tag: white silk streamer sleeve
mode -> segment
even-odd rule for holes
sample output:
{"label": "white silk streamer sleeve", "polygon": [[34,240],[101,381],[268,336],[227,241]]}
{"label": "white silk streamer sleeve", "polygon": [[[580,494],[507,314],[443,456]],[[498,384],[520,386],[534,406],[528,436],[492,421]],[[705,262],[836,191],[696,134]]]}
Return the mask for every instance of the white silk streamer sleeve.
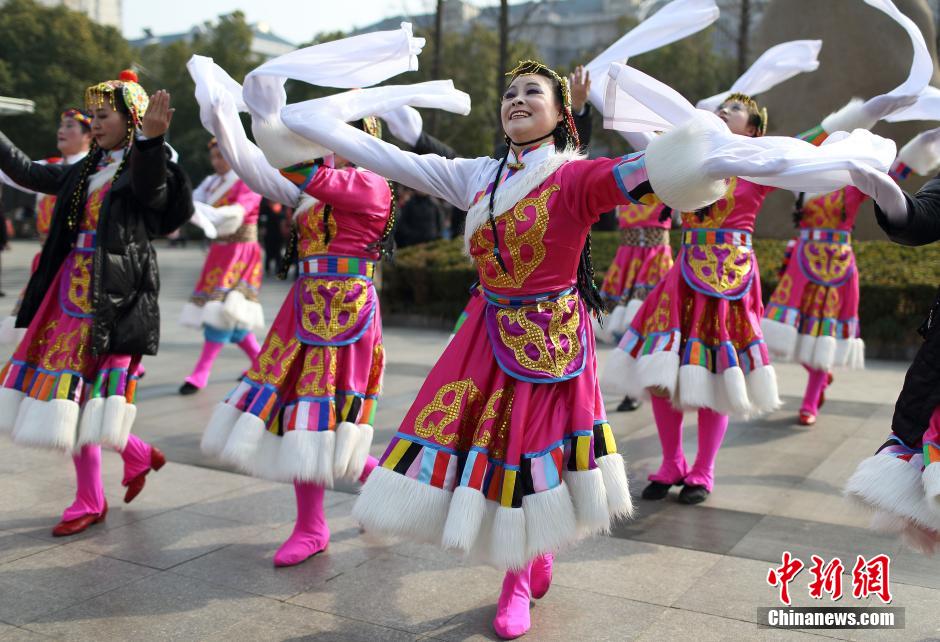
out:
{"label": "white silk streamer sleeve", "polygon": [[924,120],[933,121],[940,120],[940,89],[932,86],[926,86],[918,96],[916,102],[912,105],[888,115],[884,120],[891,122],[898,122],[920,120]]}
{"label": "white silk streamer sleeve", "polygon": [[358,165],[393,180],[443,199],[461,209],[468,209],[482,178],[498,161],[485,157],[474,159],[448,159],[435,155],[419,155],[404,151],[348,125],[348,121],[376,113],[386,113],[404,105],[438,108],[460,114],[470,113],[470,97],[455,88],[450,80],[428,82],[402,86],[384,86],[342,93],[285,107],[281,112],[281,118],[289,129],[314,143],[328,148]]}
{"label": "white silk streamer sleeve", "polygon": [[719,9],[713,0],[673,0],[623,36],[585,66],[593,79],[588,99],[599,111],[603,112],[607,81],[607,69],[612,62],[624,62],[630,58],[675,42],[704,29],[717,20],[719,16]]}
{"label": "white silk streamer sleeve", "polygon": [[853,182],[851,172],[886,172],[897,152],[894,142],[862,130],[831,136],[824,145],[818,147],[804,141],[790,137],[766,136],[754,138],[732,134],[725,123],[712,113],[696,109],[674,90],[638,70],[619,64],[611,65],[605,116],[605,127],[628,131],[669,131],[694,121],[702,172],[712,178],[739,176],[756,183],[797,191],[814,192],[833,191]]}
{"label": "white silk streamer sleeve", "polygon": [[799,40],[779,44],[765,51],[733,84],[729,90],[701,100],[696,104],[697,108],[713,112],[731,93],[741,93],[752,96],[762,93],[800,73],[815,71],[819,66],[818,56],[822,45],[822,40]]}
{"label": "white silk streamer sleeve", "polygon": [[261,150],[248,139],[238,113],[238,106],[245,107],[241,99],[241,86],[209,58],[201,56],[193,56],[186,65],[196,85],[195,95],[200,107],[200,118],[204,127],[216,137],[222,154],[238,176],[254,191],[270,199],[288,206],[296,205],[298,197],[298,188],[270,165]]}

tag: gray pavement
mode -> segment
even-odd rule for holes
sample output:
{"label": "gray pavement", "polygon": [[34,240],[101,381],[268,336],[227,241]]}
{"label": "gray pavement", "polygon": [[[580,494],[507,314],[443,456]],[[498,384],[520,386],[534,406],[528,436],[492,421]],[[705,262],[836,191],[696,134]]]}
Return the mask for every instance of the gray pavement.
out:
{"label": "gray pavement", "polygon": [[[163,449],[170,461],[131,506],[122,505],[120,458],[104,456],[105,487],[112,504],[106,523],[68,540],[53,539],[48,532],[71,497],[74,473],[65,455],[0,445],[0,641],[51,638],[79,639],[342,640],[488,639],[501,574],[432,547],[362,535],[350,514],[356,488],[341,487],[327,494],[332,540],[328,551],[293,569],[273,569],[271,556],[291,530],[294,511],[292,488],[236,474],[203,457],[197,445],[212,408],[248,364],[237,348],[225,348],[206,390],[184,399],[175,392],[199,353],[201,336],[175,325],[201,263],[201,250],[161,247],[163,336],[160,356],[145,360],[147,374],[139,389],[136,433]],[[671,498],[654,504],[638,500],[637,518],[616,526],[609,536],[590,538],[559,556],[552,590],[532,608],[534,640],[732,640],[817,638],[914,640],[940,638],[940,561],[923,557],[865,529],[868,516],[841,498],[841,486],[856,464],[883,441],[906,364],[870,361],[865,372],[838,372],[819,424],[809,429],[794,424],[804,379],[800,366],[778,366],[784,408],[756,421],[732,423],[718,459],[716,489],[705,505],[686,508]],[[851,569],[857,555],[890,554],[893,605],[906,608],[906,629],[897,631],[812,630],[790,631],[757,628],[757,607],[778,605],[776,591],[765,580],[786,549],[809,565],[811,555],[839,556],[848,569],[843,581],[849,594],[837,604],[807,596],[808,569],[791,584],[795,606],[878,606],[851,598]],[[374,453],[379,456],[446,341],[446,332],[387,327],[388,371],[376,423]],[[658,463],[658,441],[648,406],[633,413],[613,413],[616,400],[610,400],[611,424],[627,461],[635,496]],[[35,244],[17,243],[3,255],[2,285],[9,296],[0,301],[4,315],[24,281]],[[269,319],[275,315],[288,285],[269,278],[262,296]],[[685,437],[686,452],[695,453],[695,429]]]}

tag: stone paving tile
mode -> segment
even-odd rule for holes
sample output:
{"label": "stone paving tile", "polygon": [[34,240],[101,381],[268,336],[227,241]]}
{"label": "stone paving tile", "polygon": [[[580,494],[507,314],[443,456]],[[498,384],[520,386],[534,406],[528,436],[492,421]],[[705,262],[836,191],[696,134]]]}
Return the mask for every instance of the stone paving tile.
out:
{"label": "stone paving tile", "polygon": [[309,590],[314,586],[331,580],[386,552],[383,547],[373,547],[360,537],[358,524],[348,515],[348,506],[343,505],[340,515],[328,509],[327,514],[331,531],[331,540],[328,549],[297,566],[288,568],[275,568],[272,561],[274,553],[292,531],[292,523],[262,529],[245,538],[218,550],[175,567],[172,572],[280,600],[286,600]]}
{"label": "stone paving tile", "polygon": [[345,618],[290,604],[271,602],[261,609],[256,617],[222,630],[205,638],[210,642],[255,642],[259,640],[314,640],[318,642],[404,642],[418,639],[415,634],[358,620]]}
{"label": "stone paving tile", "polygon": [[476,608],[493,608],[502,580],[502,574],[492,568],[481,566],[466,566],[455,568],[453,563],[449,564],[391,554],[383,554],[365,562],[355,568],[292,598],[289,602],[341,616],[366,621],[415,633],[428,633],[449,623],[454,617]]}
{"label": "stone paving tile", "polygon": [[8,531],[0,531],[0,565],[47,550],[63,543],[49,543],[38,541],[36,539]]}
{"label": "stone paving tile", "polygon": [[[269,482],[261,482],[249,487],[232,491],[187,507],[186,511],[247,523],[262,524],[281,523],[294,520],[296,512],[294,489],[292,485]],[[341,503],[352,502],[354,497],[347,493],[326,491],[324,501],[325,508]]]}
{"label": "stone paving tile", "polygon": [[90,553],[127,561],[158,569],[164,570],[196,558],[233,543],[242,541],[260,528],[256,525],[249,525],[224,519],[180,511],[171,511],[149,519],[106,531],[79,541],[72,545]]}
{"label": "stone paving tile", "polygon": [[0,624],[0,641],[5,642],[35,642],[43,640],[50,640],[51,638],[30,631],[22,628]]}
{"label": "stone paving tile", "polygon": [[677,599],[713,565],[721,559],[720,555],[635,541],[598,536],[586,539],[570,550],[557,555],[553,577],[553,590],[555,585],[660,605],[669,606]]}
{"label": "stone paving tile", "polygon": [[269,601],[234,589],[221,587],[168,573],[160,573],[87,600],[80,604],[48,613],[29,623],[27,629],[58,639],[73,640],[135,640],[160,639],[202,640],[222,630],[257,618],[269,609]]}
{"label": "stone paving tile", "polygon": [[761,515],[706,506],[686,506],[674,501],[674,492],[672,497],[656,502],[638,501],[638,518],[616,524],[611,528],[611,537],[639,541],[726,555],[761,519]]}
{"label": "stone paving tile", "polygon": [[30,622],[49,613],[71,606],[153,574],[153,570],[137,565],[91,554],[70,546],[59,546],[0,566],[0,620],[19,625]]}
{"label": "stone paving tile", "polygon": [[[533,603],[531,610],[532,627],[524,639],[567,642],[574,639],[598,641],[616,641],[633,639],[652,624],[661,614],[664,607],[561,586],[553,586],[544,598]],[[491,623],[495,613],[495,595],[489,601],[460,613],[445,624],[431,631],[428,635],[435,639],[454,641],[498,639],[493,632]]]}
{"label": "stone paving tile", "polygon": [[637,642],[660,642],[664,640],[681,640],[694,638],[698,642],[723,642],[731,640],[748,640],[758,642],[798,641],[819,642],[827,638],[806,632],[789,630],[776,630],[757,627],[756,623],[672,608],[665,610],[653,624],[636,638]]}

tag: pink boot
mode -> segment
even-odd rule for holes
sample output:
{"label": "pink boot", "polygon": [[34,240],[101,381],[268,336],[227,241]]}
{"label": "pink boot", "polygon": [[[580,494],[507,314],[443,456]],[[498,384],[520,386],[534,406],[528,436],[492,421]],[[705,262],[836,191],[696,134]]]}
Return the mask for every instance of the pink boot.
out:
{"label": "pink boot", "polygon": [[274,557],[274,566],[283,567],[296,565],[324,550],[328,545],[330,534],[323,508],[324,486],[308,482],[294,482],[297,507],[297,518],[292,534],[280,547]]}
{"label": "pink boot", "polygon": [[525,568],[519,571],[510,570],[506,572],[497,606],[497,612],[493,622],[493,627],[498,636],[503,639],[514,639],[524,635],[531,627],[530,612],[530,577],[532,564],[528,563]]}
{"label": "pink boot", "polygon": [[663,484],[675,485],[681,482],[688,472],[688,465],[685,458],[682,446],[683,413],[673,407],[668,398],[654,395],[651,398],[651,405],[661,445],[663,457],[659,470],[649,476],[649,480]]}
{"label": "pink boot", "polygon": [[142,490],[145,484],[147,475],[151,470],[156,471],[161,469],[166,463],[165,457],[160,450],[130,433],[126,446],[120,453],[124,463],[124,472],[122,485],[127,488],[124,501],[129,504]]}
{"label": "pink boot", "polygon": [[220,342],[210,341],[205,341],[202,351],[193,371],[184,381],[183,385],[180,389],[180,394],[191,394],[206,386],[213,364],[225,344]]}
{"label": "pink boot", "polygon": [[103,521],[107,511],[107,506],[104,495],[101,477],[101,451],[99,445],[84,445],[78,455],[72,456],[76,472],[76,496],[74,502],[64,511],[60,522],[53,530],[54,536],[65,536],[79,533],[93,524]]}
{"label": "pink boot", "polygon": [[373,456],[369,455],[359,479],[360,482],[365,483],[371,473],[378,464],[378,459]]}
{"label": "pink boot", "polygon": [[698,450],[692,467],[685,479],[686,487],[695,486],[702,486],[710,493],[714,484],[714,467],[717,454],[726,432],[728,424],[728,416],[720,414],[706,408],[699,408],[698,413]]}
{"label": "pink boot", "polygon": [[531,594],[534,599],[541,599],[548,591],[551,584],[553,572],[553,563],[554,557],[552,553],[546,553],[535,558],[532,563],[530,581]]}
{"label": "pink boot", "polygon": [[829,380],[829,374],[823,370],[816,370],[807,368],[809,373],[806,389],[800,410],[799,423],[807,426],[815,424],[818,415],[820,400],[824,398],[824,392]]}
{"label": "pink boot", "polygon": [[249,358],[253,363],[261,351],[261,348],[254,333],[250,332],[243,338],[237,344]]}

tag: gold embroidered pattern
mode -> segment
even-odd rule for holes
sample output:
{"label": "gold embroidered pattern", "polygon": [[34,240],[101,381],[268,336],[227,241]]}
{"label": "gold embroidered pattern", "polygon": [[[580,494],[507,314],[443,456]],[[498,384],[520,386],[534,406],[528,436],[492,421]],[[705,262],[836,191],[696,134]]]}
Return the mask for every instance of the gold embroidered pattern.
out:
{"label": "gold embroidered pattern", "polygon": [[293,337],[285,344],[281,338],[272,330],[260,356],[257,361],[257,365],[249,371],[248,377],[256,381],[260,381],[274,385],[281,385],[291,368],[300,348],[300,343]]}
{"label": "gold embroidered pattern", "polygon": [[616,215],[622,225],[634,225],[640,222],[645,222],[651,219],[654,212],[657,208],[658,203],[650,205],[642,204],[630,204],[617,206]]}
{"label": "gold embroidered pattern", "polygon": [[837,243],[825,242],[805,241],[801,245],[802,258],[806,260],[802,264],[807,267],[814,277],[826,284],[836,283],[844,279],[852,268],[853,262],[853,253],[850,245]]}
{"label": "gold embroidered pattern", "polygon": [[[477,414],[479,405],[482,400],[482,394],[471,378],[450,382],[440,388],[432,401],[421,410],[415,421],[414,431],[417,436],[426,439],[432,439],[437,443],[444,446],[451,446],[464,431],[465,426],[472,425],[473,419]],[[436,413],[444,413],[437,422],[431,419]],[[454,425],[454,430],[445,433],[445,429]]]}
{"label": "gold embroidered pattern", "polygon": [[510,423],[514,391],[514,387],[510,386],[496,391],[489,397],[474,432],[472,446],[484,448],[490,451],[491,457],[500,460],[504,459]]}
{"label": "gold embroidered pattern", "polygon": [[[664,291],[661,294],[654,311],[645,321],[643,331],[645,335],[649,335],[653,333],[666,331],[669,328],[671,315],[671,301],[669,293]],[[690,303],[693,300],[689,299]]]}
{"label": "gold embroidered pattern", "polygon": [[385,353],[383,344],[379,343],[374,346],[373,351],[370,372],[367,385],[366,394],[371,395],[375,395],[381,392],[385,361]]}
{"label": "gold embroidered pattern", "polygon": [[[359,320],[360,312],[368,297],[368,284],[365,280],[352,278],[336,279],[309,278],[303,280],[302,286],[309,297],[310,303],[305,296],[301,296],[302,310],[300,320],[304,330],[327,341],[355,326]],[[311,322],[311,313],[315,314],[317,319],[315,323]]]}
{"label": "gold embroidered pattern", "polygon": [[[500,335],[501,342],[513,352],[518,363],[528,370],[550,374],[554,377],[562,377],[569,365],[581,355],[582,347],[579,335],[580,322],[579,297],[575,292],[552,301],[548,301],[531,306],[500,309],[496,314],[496,320]],[[547,331],[540,325],[530,320],[528,314],[549,312],[548,326]],[[532,358],[525,349],[532,345],[538,353],[538,358]],[[523,334],[514,334],[507,331],[507,326],[514,329],[522,328]],[[567,343],[566,350],[563,338]]]}
{"label": "gold embroidered pattern", "polygon": [[[499,231],[501,251],[509,250],[509,257],[504,257],[508,269],[505,273],[497,262],[493,254],[493,240],[486,235],[491,233],[488,226],[482,226],[474,233],[472,243],[474,250],[472,254],[477,265],[481,280],[489,288],[519,288],[543,261],[547,252],[543,240],[548,227],[549,217],[547,202],[552,195],[561,189],[558,184],[551,184],[538,197],[522,199],[510,210],[498,216],[496,220]],[[525,231],[520,231],[522,224],[530,224]]]}
{"label": "gold embroidered pattern", "polygon": [[90,291],[91,277],[90,268],[92,264],[92,255],[89,253],[79,252],[75,252],[72,269],[69,275],[69,283],[68,298],[69,302],[79,309],[82,314],[89,314],[91,311]]}
{"label": "gold embroidered pattern", "polygon": [[789,300],[793,286],[792,277],[788,274],[784,274],[781,278],[778,285],[771,298],[771,302],[782,305],[786,305]]}
{"label": "gold embroidered pattern", "polygon": [[803,212],[803,220],[812,227],[831,228],[837,228],[842,222],[842,212],[844,208],[844,189],[818,196],[804,203]]}
{"label": "gold embroidered pattern", "polygon": [[336,361],[335,348],[328,346],[307,346],[305,353],[303,367],[296,388],[296,395],[301,396],[328,397],[335,397]]}
{"label": "gold embroidered pattern", "polygon": [[[304,257],[319,254],[325,254],[328,250],[328,245],[325,241],[326,237],[324,233],[323,218],[324,203],[318,202],[299,217],[297,221],[299,228],[299,256]],[[334,214],[331,212],[328,218],[328,223],[331,241],[336,239],[337,233],[337,225]]]}
{"label": "gold embroidered pattern", "polygon": [[752,251],[749,247],[727,244],[701,245],[686,249],[685,256],[686,265],[691,268],[696,278],[708,286],[714,291],[720,294],[742,287],[752,271]]}
{"label": "gold embroidered pattern", "polygon": [[703,220],[699,220],[698,215],[694,212],[682,212],[682,218],[686,227],[699,228],[722,228],[724,222],[733,211],[736,205],[735,191],[737,187],[738,181],[738,177],[731,177],[727,182],[727,189],[723,198],[718,201],[708,208]]}
{"label": "gold embroidered pattern", "polygon": [[60,371],[67,368],[79,372],[83,372],[85,367],[85,347],[88,337],[88,324],[82,324],[81,326],[58,336],[51,347],[43,356],[41,367],[53,371]]}

